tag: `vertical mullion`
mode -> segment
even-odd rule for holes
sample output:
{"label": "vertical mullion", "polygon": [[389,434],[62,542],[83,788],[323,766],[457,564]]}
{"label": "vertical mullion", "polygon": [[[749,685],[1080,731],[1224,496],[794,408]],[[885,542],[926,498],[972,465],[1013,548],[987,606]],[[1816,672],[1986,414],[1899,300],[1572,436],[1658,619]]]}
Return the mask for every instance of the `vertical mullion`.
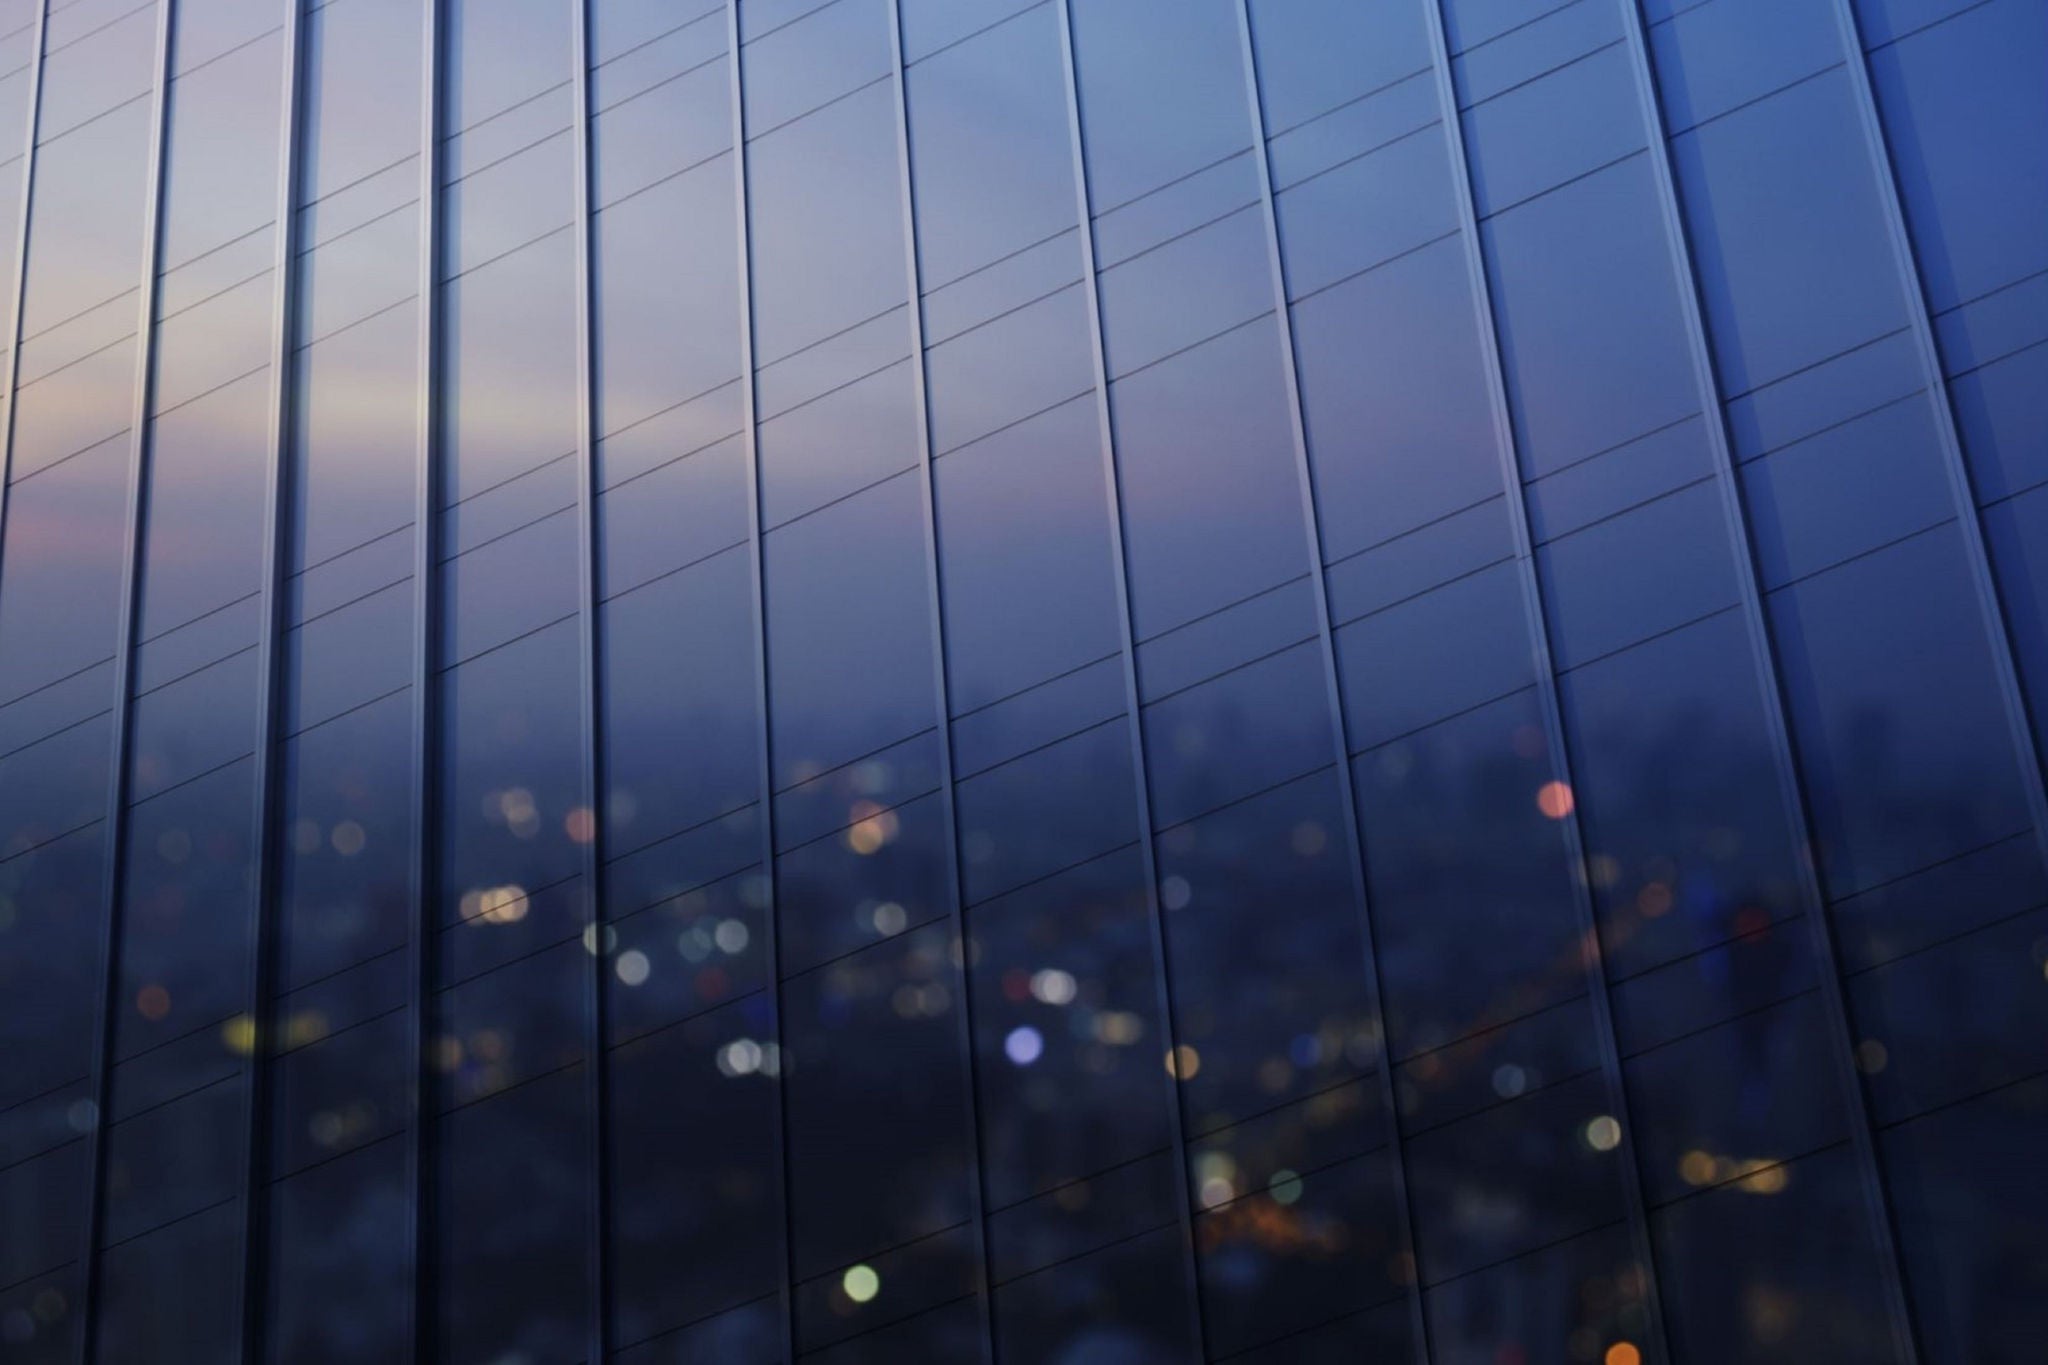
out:
{"label": "vertical mullion", "polygon": [[1696,267],[1670,161],[1665,121],[1639,0],[1622,0],[1623,20],[1650,141],[1649,158],[1673,263],[1715,479],[1732,548],[1743,615],[1780,787],[1780,797],[1797,838],[1798,877],[1825,1005],[1830,1015],[1831,1052],[1837,1083],[1847,1105],[1861,1188],[1883,1270],[1886,1305],[1897,1359],[1911,1365],[1918,1357],[1892,1218],[1882,1183],[1872,1123],[1853,1053],[1853,1032],[1845,1000],[1827,900],[1820,882],[1809,800],[1797,766],[1776,652],[1765,615],[1753,540],[1735,466],[1720,382],[1709,345]]}
{"label": "vertical mullion", "polygon": [[610,1304],[608,1199],[609,1189],[605,1011],[610,928],[606,921],[602,888],[604,870],[601,811],[604,787],[600,721],[599,600],[593,383],[592,197],[589,67],[589,0],[571,0],[572,155],[576,184],[574,209],[578,579],[579,597],[580,732],[584,803],[588,816],[582,848],[584,895],[590,919],[586,946],[590,960],[586,986],[586,1093],[589,1176],[586,1272],[590,1288],[586,1365],[601,1365],[607,1358]]}
{"label": "vertical mullion", "polygon": [[1426,1316],[1423,1312],[1413,1214],[1386,1021],[1384,985],[1374,931],[1363,840],[1352,770],[1352,746],[1344,709],[1333,635],[1313,468],[1309,459],[1286,267],[1280,244],[1269,150],[1265,129],[1256,48],[1248,0],[1239,0],[1237,8],[1260,200],[1281,337],[1281,354],[1291,434],[1314,590],[1313,597],[1327,699],[1337,751],[1338,784],[1351,873],[1360,913],[1364,966],[1376,1016],[1376,1056],[1381,1101],[1386,1117],[1400,1240],[1411,1270],[1407,1294],[1414,1359],[1426,1365],[1431,1356]]}
{"label": "vertical mullion", "polygon": [[247,1000],[253,1026],[247,1104],[243,1246],[241,1360],[250,1365],[265,1358],[267,1256],[270,1164],[270,1073],[277,971],[276,901],[279,884],[279,820],[274,817],[283,737],[277,733],[283,686],[286,626],[286,525],[290,495],[291,377],[295,328],[296,240],[301,22],[306,0],[287,0],[283,26],[278,175],[274,246],[271,368],[267,430],[272,449],[266,480],[261,549],[263,577],[257,648],[259,693],[256,714],[252,847],[255,862],[250,913],[251,961]]}
{"label": "vertical mullion", "polygon": [[[39,133],[44,40],[50,0],[39,0],[33,33],[22,172],[22,191],[17,218],[16,257],[8,302],[9,318],[6,336],[7,359],[0,399],[0,546],[4,546],[14,427],[14,412],[18,390],[19,358],[37,142]],[[4,556],[0,556],[0,573],[4,573]]]}
{"label": "vertical mullion", "polygon": [[93,1063],[95,1067],[93,1125],[87,1137],[90,1181],[84,1231],[86,1270],[79,1359],[85,1365],[94,1360],[100,1319],[101,1239],[105,1222],[107,1155],[118,983],[133,673],[147,488],[148,418],[154,387],[155,325],[174,0],[158,0],[144,214],[143,255],[138,292],[135,381],[131,409],[130,450],[119,599],[107,801],[103,832],[98,1011],[94,1019]]}
{"label": "vertical mullion", "polygon": [[936,702],[940,789],[944,815],[948,899],[960,969],[961,1035],[967,1072],[966,1120],[974,1173],[970,1186],[970,1216],[975,1223],[977,1252],[982,1266],[982,1291],[978,1300],[978,1315],[990,1360],[1000,1359],[993,1323],[994,1268],[989,1245],[986,1155],[981,1142],[982,1127],[973,999],[974,947],[967,931],[951,733],[950,682],[945,640],[928,380],[924,334],[922,279],[919,259],[900,0],[888,0],[902,212],[907,271],[913,395],[917,410],[916,433],[925,546],[929,564],[927,587]]}
{"label": "vertical mullion", "polygon": [[413,589],[412,770],[410,876],[413,919],[410,941],[411,1132],[407,1156],[411,1211],[408,1233],[412,1277],[411,1332],[414,1365],[426,1365],[438,1355],[431,1130],[436,1097],[432,1026],[438,922],[433,826],[437,811],[436,661],[440,648],[434,578],[438,549],[438,410],[435,402],[438,365],[440,221],[439,204],[441,0],[423,0],[418,261]]}
{"label": "vertical mullion", "polygon": [[[1516,439],[1506,393],[1496,315],[1492,303],[1441,6],[1444,0],[1426,0],[1424,8],[1443,125],[1454,165],[1452,179],[1479,334],[1489,400],[1538,699],[1551,762],[1568,790],[1574,789],[1549,634],[1533,550]],[[1583,835],[1575,802],[1560,823],[1573,875],[1573,897],[1590,989],[1588,993],[1602,1068],[1620,1123],[1621,1137],[1618,1149],[1630,1237],[1641,1268],[1649,1336],[1659,1344],[1661,1359],[1672,1359],[1663,1313],[1647,1204],[1615,1026],[1604,952],[1592,899]]]}
{"label": "vertical mullion", "polygon": [[1152,816],[1140,694],[1138,686],[1127,555],[1096,256],[1092,192],[1085,158],[1071,0],[1057,0],[1072,160],[1081,219],[1079,236],[1089,329],[1120,640],[1150,938],[1157,983],[1157,1003],[1168,1048],[1164,1058],[1171,1081],[1168,1112],[1176,1212],[1181,1231],[1183,1271],[1187,1278],[1190,1332],[1202,1359],[1209,1354],[1193,1220],[1174,999]]}
{"label": "vertical mullion", "polygon": [[796,1361],[794,1218],[787,1127],[787,1067],[774,808],[773,729],[770,707],[765,557],[759,451],[751,257],[751,223],[739,0],[727,0],[732,152],[734,162],[743,439],[746,470],[758,728],[759,821],[762,841],[760,877],[765,896],[769,983],[775,1031],[775,1102],[771,1130],[781,1185],[783,1268],[778,1294],[783,1321],[783,1359]]}
{"label": "vertical mullion", "polygon": [[1868,54],[1850,0],[1832,0],[1846,49],[1845,65],[1877,180],[1881,214],[1892,246],[1913,339],[1928,386],[1942,465],[1955,503],[1956,518],[1963,539],[1968,571],[1991,647],[1992,670],[2014,744],[2038,846],[2048,859],[2048,784],[2016,664],[2010,630],[2001,604],[1980,519],[1980,510],[1959,435],[1950,389],[1934,335],[1925,281],[1905,217],[1896,172],[1868,72]]}

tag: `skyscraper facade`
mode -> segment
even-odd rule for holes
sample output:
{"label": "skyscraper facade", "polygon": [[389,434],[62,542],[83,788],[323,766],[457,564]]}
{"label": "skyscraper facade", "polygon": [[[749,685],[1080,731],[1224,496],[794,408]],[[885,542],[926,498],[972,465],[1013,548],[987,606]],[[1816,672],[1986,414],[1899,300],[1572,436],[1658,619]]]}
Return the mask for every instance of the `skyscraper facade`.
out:
{"label": "skyscraper facade", "polygon": [[2048,4],[1993,0],[0,0],[0,423],[0,1361],[9,1365],[1376,1362],[1410,1365],[2013,1365],[2040,1360],[2048,1311]]}

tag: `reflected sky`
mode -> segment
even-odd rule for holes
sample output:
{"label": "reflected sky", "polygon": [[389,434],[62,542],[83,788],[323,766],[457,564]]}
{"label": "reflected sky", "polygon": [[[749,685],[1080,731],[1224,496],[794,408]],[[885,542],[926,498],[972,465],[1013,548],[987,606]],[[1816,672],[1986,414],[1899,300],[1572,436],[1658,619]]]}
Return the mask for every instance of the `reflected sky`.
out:
{"label": "reflected sky", "polygon": [[0,1312],[0,1362],[289,1362],[1432,1361],[1440,1365],[2021,1362],[2048,1329],[2036,1160],[2048,1113],[2048,815],[2036,718],[2047,713],[2048,13],[2020,0],[731,0],[0,0],[0,260],[15,263],[0,559]]}

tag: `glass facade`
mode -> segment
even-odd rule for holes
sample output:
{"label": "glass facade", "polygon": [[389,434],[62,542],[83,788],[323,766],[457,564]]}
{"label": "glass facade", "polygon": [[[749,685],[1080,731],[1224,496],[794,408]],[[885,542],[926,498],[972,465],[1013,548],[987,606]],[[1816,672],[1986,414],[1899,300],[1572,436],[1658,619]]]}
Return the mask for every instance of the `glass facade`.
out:
{"label": "glass facade", "polygon": [[0,1363],[34,1365],[1318,1362],[1460,1365],[2021,1365],[2048,1327],[2048,4],[1993,0],[0,0],[0,423]]}

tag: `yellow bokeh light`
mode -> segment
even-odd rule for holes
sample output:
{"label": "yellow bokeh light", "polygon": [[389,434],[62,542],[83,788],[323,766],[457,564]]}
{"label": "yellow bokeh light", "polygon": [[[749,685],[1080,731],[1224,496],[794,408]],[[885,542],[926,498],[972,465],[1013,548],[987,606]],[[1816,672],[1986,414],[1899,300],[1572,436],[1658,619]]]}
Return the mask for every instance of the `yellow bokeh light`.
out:
{"label": "yellow bokeh light", "polygon": [[1093,1029],[1097,1041],[1114,1046],[1125,1046],[1136,1042],[1144,1033],[1143,1020],[1137,1015],[1127,1011],[1109,1011],[1095,1017]]}
{"label": "yellow bokeh light", "polygon": [[862,800],[854,803],[849,812],[852,820],[844,835],[847,846],[858,855],[866,856],[876,852],[893,840],[899,828],[899,820],[894,810],[885,810],[874,802]]}
{"label": "yellow bokeh light", "polygon": [[465,922],[481,924],[512,924],[524,919],[528,910],[528,899],[525,889],[515,884],[471,890],[463,895],[460,913]]}
{"label": "yellow bokeh light", "polygon": [[239,1014],[225,1021],[220,1030],[223,1043],[230,1052],[245,1056],[253,1052],[256,1038],[255,1020],[247,1014]]}
{"label": "yellow bokeh light", "polygon": [[1750,1194],[1772,1195],[1783,1191],[1789,1183],[1788,1173],[1782,1165],[1764,1166],[1760,1163],[1750,1163],[1750,1168],[1740,1181],[1740,1188]]}
{"label": "yellow bokeh light", "polygon": [[862,1264],[851,1267],[843,1274],[841,1287],[848,1299],[857,1304],[864,1304],[873,1300],[879,1294],[880,1276],[869,1266]]}
{"label": "yellow bokeh light", "polygon": [[1641,1365],[1642,1358],[1639,1349],[1628,1341],[1620,1341],[1610,1345],[1603,1358],[1603,1365]]}

